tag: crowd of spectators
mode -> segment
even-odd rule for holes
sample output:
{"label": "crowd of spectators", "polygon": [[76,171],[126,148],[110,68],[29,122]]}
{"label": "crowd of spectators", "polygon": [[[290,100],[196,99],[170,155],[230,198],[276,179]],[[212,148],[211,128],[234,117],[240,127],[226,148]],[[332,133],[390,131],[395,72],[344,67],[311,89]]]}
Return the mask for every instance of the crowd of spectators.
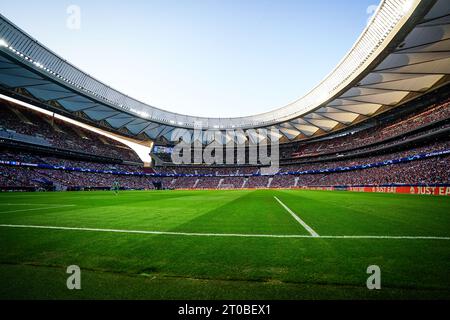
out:
{"label": "crowd of spectators", "polygon": [[143,167],[139,165],[117,164],[106,163],[102,163],[69,159],[58,158],[49,156],[43,156],[31,153],[25,152],[16,152],[10,151],[0,150],[0,161],[10,161],[26,163],[37,164],[51,165],[53,166],[73,168],[87,169],[105,171],[136,172],[143,172]]}
{"label": "crowd of spectators", "polygon": [[[60,170],[31,168],[0,165],[0,187],[18,186],[27,187],[36,187],[43,184],[51,183],[60,189],[71,188],[110,188],[116,180],[123,188],[132,189],[152,189],[154,181],[158,180],[163,182],[163,187],[173,189],[185,189],[252,188],[285,188],[305,186],[367,185],[386,184],[419,184],[450,183],[450,157],[446,155],[398,164],[386,165],[381,167],[361,169],[336,173],[325,173],[266,176],[236,176],[222,177],[218,176],[208,177],[195,176],[181,177],[171,177],[161,178],[149,176],[135,176],[100,173],[78,172]],[[434,150],[432,147],[422,147],[412,153],[404,152],[349,161],[323,164],[311,164],[300,167],[283,168],[284,171],[299,171],[314,170],[368,164]],[[436,147],[443,146],[436,143]]]}
{"label": "crowd of spectators", "polygon": [[299,185],[306,186],[350,186],[373,185],[396,184],[448,184],[450,181],[450,156],[443,156],[423,160],[374,168],[338,173],[310,175],[300,176]]}
{"label": "crowd of spectators", "polygon": [[48,188],[54,190],[67,190],[90,189],[108,189],[112,187],[115,182],[118,182],[121,188],[128,189],[154,189],[153,182],[158,180],[147,176],[134,176],[107,174],[92,173],[57,170],[29,168],[25,167],[7,166],[0,165],[0,187],[4,189],[8,187],[15,187]]}
{"label": "crowd of spectators", "polygon": [[175,177],[173,178],[164,178],[163,181],[163,186],[164,188],[175,189],[195,189],[198,178],[194,177]]}
{"label": "crowd of spectators", "polygon": [[359,165],[363,165],[376,163],[384,161],[403,158],[420,154],[436,151],[450,150],[450,139],[445,141],[435,142],[427,145],[407,150],[359,158],[354,158],[346,160],[315,163],[309,163],[293,165],[284,166],[280,168],[280,172],[292,172],[322,169],[329,169],[341,167],[349,167]]}
{"label": "crowd of spectators", "polygon": [[176,167],[172,166],[167,166],[165,167],[160,167],[155,170],[158,172],[172,174],[177,174],[200,175],[205,175],[230,176],[248,174],[255,174],[259,172],[259,167],[237,167],[233,166],[227,167],[197,166],[180,166]]}
{"label": "crowd of spectators", "polygon": [[224,167],[192,166],[180,167],[167,166],[155,168],[155,171],[160,173],[175,174],[198,175],[208,175],[227,176],[250,175],[257,174],[261,171],[259,167]]}
{"label": "crowd of spectators", "polygon": [[37,170],[34,170],[26,168],[20,167],[0,166],[0,187],[28,187],[37,188],[42,184],[38,181],[43,178],[42,177]]}
{"label": "crowd of spectators", "polygon": [[267,188],[268,186],[269,180],[269,176],[252,176],[250,177],[249,177],[246,184],[246,188],[251,188],[249,189],[258,188]]}
{"label": "crowd of spectators", "polygon": [[216,177],[209,177],[207,178],[199,178],[199,180],[195,188],[198,189],[215,189],[219,188],[220,181],[224,178]]}
{"label": "crowd of spectators", "polygon": [[[281,163],[292,163],[311,158],[318,159],[329,158],[338,154],[351,155],[355,155],[359,153],[373,151],[380,147],[380,142],[386,147],[409,141],[418,137],[439,132],[450,127],[450,123],[447,121],[450,117],[450,100],[446,102],[429,106],[400,117],[394,120],[381,120],[381,124],[366,129],[336,137],[326,138],[316,141],[308,141],[295,144],[281,144],[279,152]],[[166,165],[172,162],[170,154],[160,153],[156,155],[164,161]],[[180,168],[174,169],[184,174],[184,169]],[[246,158],[248,161],[248,150],[246,150]],[[241,173],[247,168],[241,167]],[[207,171],[211,174],[211,169]]]}
{"label": "crowd of spectators", "polygon": [[309,143],[301,145],[297,151],[292,154],[291,158],[309,157],[324,154],[335,153],[356,148],[363,146],[367,146],[371,144],[401,135],[427,125],[446,119],[450,118],[450,100],[443,103],[430,106],[425,109],[401,118],[394,122],[390,122],[371,128],[351,134],[336,138],[322,141]]}
{"label": "crowd of spectators", "polygon": [[233,177],[224,177],[221,185],[220,188],[225,188],[238,189],[243,187],[246,180],[247,179],[237,176]]}
{"label": "crowd of spectators", "polygon": [[[315,171],[372,164],[435,151],[450,150],[450,141],[447,131],[439,134],[439,140],[424,139],[420,137],[420,144],[409,140],[437,130],[447,130],[450,126],[449,122],[425,128],[419,133],[403,134],[450,117],[450,102],[434,105],[389,123],[338,138],[305,144],[295,155],[299,159],[296,164],[283,164],[278,172],[274,172],[269,175],[258,175],[265,172],[264,168],[253,166],[174,166],[158,167],[156,173],[170,175],[166,177],[146,175],[123,175],[116,172],[128,172],[143,173],[144,169],[142,165],[108,163],[78,160],[59,155],[51,156],[28,152],[0,150],[0,161],[10,161],[37,164],[45,164],[59,167],[54,169],[16,166],[0,164],[0,189],[20,188],[64,190],[93,189],[107,189],[117,182],[124,189],[154,189],[156,184],[161,183],[163,188],[174,189],[267,188],[286,188],[324,186],[350,186],[396,184],[450,184],[450,156],[444,155],[397,164],[332,173],[305,173],[305,171]],[[48,118],[44,115],[0,105],[0,127],[26,135],[39,137],[48,141],[55,147],[109,157],[139,163],[137,156],[132,150],[112,140],[97,136],[85,130],[72,127],[60,121]],[[112,173],[97,173],[66,170],[62,167],[108,171]],[[378,152],[379,144],[373,144],[394,137],[398,137],[381,145],[383,152]],[[391,145],[407,142],[401,149]],[[314,161],[307,158],[316,154]],[[276,175],[289,172],[289,175]],[[437,139],[435,133],[432,139]],[[365,153],[371,151],[370,156]]]}
{"label": "crowd of spectators", "polygon": [[4,104],[0,104],[0,128],[11,130],[15,132],[33,137],[44,139],[52,146],[60,149],[80,152],[134,162],[141,162],[135,152],[126,146],[106,137],[101,137],[84,129],[72,126],[58,119],[52,119],[50,116],[31,111],[18,107],[11,107]]}
{"label": "crowd of spectators", "polygon": [[[345,160],[336,160],[317,163],[308,162],[303,164],[298,164],[284,165],[280,167],[279,173],[288,172],[306,171],[308,170],[327,169],[339,167],[345,167],[375,163],[387,160],[397,159],[410,156],[433,151],[450,150],[450,140],[443,140],[406,150],[357,158],[353,158]],[[158,173],[194,175],[234,176],[245,175],[254,175],[259,173],[261,169],[257,167],[223,167],[193,167],[160,167],[156,170]]]}

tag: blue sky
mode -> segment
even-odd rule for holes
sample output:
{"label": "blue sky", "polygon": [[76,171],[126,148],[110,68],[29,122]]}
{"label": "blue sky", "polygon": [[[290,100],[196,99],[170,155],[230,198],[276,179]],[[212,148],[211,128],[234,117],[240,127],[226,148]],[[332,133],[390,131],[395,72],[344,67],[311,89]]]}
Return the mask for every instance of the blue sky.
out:
{"label": "blue sky", "polygon": [[[370,15],[367,8],[378,4],[378,0],[219,0],[71,0],[48,0],[28,1],[6,1],[2,3],[1,13],[45,45],[96,78],[129,95],[149,104],[172,111],[192,115],[221,117],[250,115],[281,107],[304,95],[317,84],[331,71],[353,44],[364,28]],[[67,27],[67,8],[71,5],[77,5],[81,10],[81,30],[72,30]]]}

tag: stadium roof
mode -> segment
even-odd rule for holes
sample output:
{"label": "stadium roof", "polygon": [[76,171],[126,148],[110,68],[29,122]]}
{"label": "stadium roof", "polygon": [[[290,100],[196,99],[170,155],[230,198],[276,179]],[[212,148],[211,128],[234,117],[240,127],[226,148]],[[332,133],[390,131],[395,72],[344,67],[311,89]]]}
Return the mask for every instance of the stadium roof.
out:
{"label": "stadium roof", "polygon": [[[450,82],[450,4],[448,0],[382,0],[373,18],[349,52],[326,78],[304,97],[280,109],[248,117],[232,118],[214,118],[194,117],[170,112],[145,104],[117,91],[77,68],[45,47],[5,18],[0,15],[0,85],[4,92],[14,93],[15,97],[33,98],[50,108],[57,108],[131,135],[149,138],[156,141],[175,142],[182,137],[188,140],[199,139],[206,144],[215,141],[225,143],[231,140],[241,143],[249,139],[257,140],[262,131],[273,128],[279,129],[279,135],[270,137],[285,142],[296,141],[331,133],[354,125],[375,115],[399,106]],[[199,136],[194,136],[194,129],[212,130],[220,134],[203,133]]]}

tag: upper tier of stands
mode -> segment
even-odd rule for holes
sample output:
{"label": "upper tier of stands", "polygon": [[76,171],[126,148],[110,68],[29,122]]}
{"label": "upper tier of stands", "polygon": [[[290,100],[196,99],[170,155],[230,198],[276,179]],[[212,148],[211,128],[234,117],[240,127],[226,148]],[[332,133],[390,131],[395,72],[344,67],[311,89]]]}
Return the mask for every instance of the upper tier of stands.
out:
{"label": "upper tier of stands", "polygon": [[[340,157],[353,157],[366,155],[372,152],[378,152],[384,149],[396,147],[396,145],[414,142],[428,136],[447,135],[450,130],[450,99],[443,102],[430,105],[424,105],[416,108],[412,105],[403,110],[397,110],[370,121],[370,127],[363,129],[358,127],[335,136],[291,144],[281,144],[279,152],[281,164],[299,163],[317,161],[328,161]],[[164,163],[156,162],[157,167],[172,167],[171,155],[167,153],[159,153],[152,155]],[[247,147],[246,152],[246,164],[249,159]],[[240,165],[239,169],[245,170],[246,166]],[[176,171],[185,170],[174,166]],[[235,159],[237,158],[235,148]]]}
{"label": "upper tier of stands", "polygon": [[414,132],[419,129],[450,119],[450,100],[443,103],[433,105],[399,118],[393,122],[387,122],[371,128],[351,134],[336,138],[322,141],[303,144],[290,156],[295,159],[310,157],[327,154],[331,154],[360,148],[365,145],[365,147],[401,136],[403,137],[409,133]]}

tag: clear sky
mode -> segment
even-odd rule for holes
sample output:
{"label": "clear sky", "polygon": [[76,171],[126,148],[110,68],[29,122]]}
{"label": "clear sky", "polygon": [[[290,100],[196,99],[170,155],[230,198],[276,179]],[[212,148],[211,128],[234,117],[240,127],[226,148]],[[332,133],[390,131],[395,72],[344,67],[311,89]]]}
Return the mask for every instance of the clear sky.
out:
{"label": "clear sky", "polygon": [[[191,115],[221,117],[250,115],[281,107],[304,95],[317,84],[332,70],[354,43],[366,25],[373,7],[379,0],[143,0],[37,0],[2,1],[1,13],[45,45],[86,72],[122,92],[149,104],[172,111]],[[66,23],[70,17],[66,9],[71,5],[77,5],[81,10],[80,29],[69,28]]]}

